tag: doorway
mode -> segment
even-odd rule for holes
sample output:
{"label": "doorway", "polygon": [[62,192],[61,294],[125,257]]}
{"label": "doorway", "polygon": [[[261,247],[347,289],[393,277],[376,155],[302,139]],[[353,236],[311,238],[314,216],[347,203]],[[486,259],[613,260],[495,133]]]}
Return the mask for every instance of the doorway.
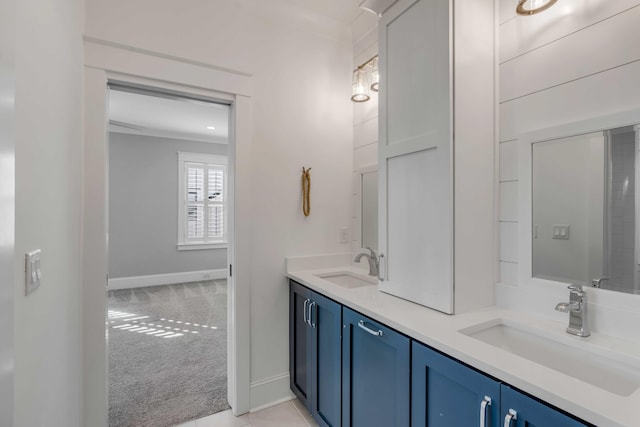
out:
{"label": "doorway", "polygon": [[232,217],[229,180],[230,108],[227,104],[144,88],[113,83],[109,85],[108,126],[108,257],[107,338],[109,398],[109,426],[171,426],[228,409],[227,382],[227,286],[228,247],[232,238],[228,218]]}

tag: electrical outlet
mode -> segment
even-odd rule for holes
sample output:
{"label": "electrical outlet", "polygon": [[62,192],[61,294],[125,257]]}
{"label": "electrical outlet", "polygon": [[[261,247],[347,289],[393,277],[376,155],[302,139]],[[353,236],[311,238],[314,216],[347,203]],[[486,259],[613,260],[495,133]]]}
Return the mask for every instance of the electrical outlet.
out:
{"label": "electrical outlet", "polygon": [[29,294],[35,290],[40,287],[42,274],[41,269],[41,250],[38,249],[28,253],[25,256],[25,295]]}
{"label": "electrical outlet", "polygon": [[347,226],[340,229],[340,243],[343,244],[347,244],[349,241],[349,234]]}

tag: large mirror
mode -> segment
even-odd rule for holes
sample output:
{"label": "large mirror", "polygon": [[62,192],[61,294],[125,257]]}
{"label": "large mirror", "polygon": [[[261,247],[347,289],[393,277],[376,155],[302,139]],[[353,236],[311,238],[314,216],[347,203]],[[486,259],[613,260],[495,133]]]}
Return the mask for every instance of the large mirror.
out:
{"label": "large mirror", "polygon": [[608,130],[534,143],[532,148],[532,273],[534,277],[595,287],[629,293],[640,294],[639,259],[640,212],[639,207],[640,175],[637,171],[639,147],[638,126],[627,126]]}
{"label": "large mirror", "polygon": [[378,175],[377,170],[370,169],[362,171],[361,176],[361,241],[364,248],[369,247],[377,251],[378,247]]}

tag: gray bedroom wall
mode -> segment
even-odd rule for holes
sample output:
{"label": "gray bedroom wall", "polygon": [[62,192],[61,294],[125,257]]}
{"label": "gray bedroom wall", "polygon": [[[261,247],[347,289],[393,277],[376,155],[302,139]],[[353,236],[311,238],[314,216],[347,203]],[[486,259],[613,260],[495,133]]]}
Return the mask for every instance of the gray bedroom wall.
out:
{"label": "gray bedroom wall", "polygon": [[116,133],[110,132],[109,137],[109,278],[117,278],[226,268],[226,249],[177,251],[178,206],[178,174],[177,151],[186,152],[227,155],[227,145]]}

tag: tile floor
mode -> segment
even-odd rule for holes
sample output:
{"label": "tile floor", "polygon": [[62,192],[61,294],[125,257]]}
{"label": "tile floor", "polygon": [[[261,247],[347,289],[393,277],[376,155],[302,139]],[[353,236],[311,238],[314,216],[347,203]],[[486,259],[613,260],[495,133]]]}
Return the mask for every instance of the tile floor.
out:
{"label": "tile floor", "polygon": [[298,400],[295,399],[257,412],[243,415],[239,417],[234,417],[230,410],[222,412],[203,418],[179,425],[178,427],[317,427],[318,425],[312,418],[310,414]]}

